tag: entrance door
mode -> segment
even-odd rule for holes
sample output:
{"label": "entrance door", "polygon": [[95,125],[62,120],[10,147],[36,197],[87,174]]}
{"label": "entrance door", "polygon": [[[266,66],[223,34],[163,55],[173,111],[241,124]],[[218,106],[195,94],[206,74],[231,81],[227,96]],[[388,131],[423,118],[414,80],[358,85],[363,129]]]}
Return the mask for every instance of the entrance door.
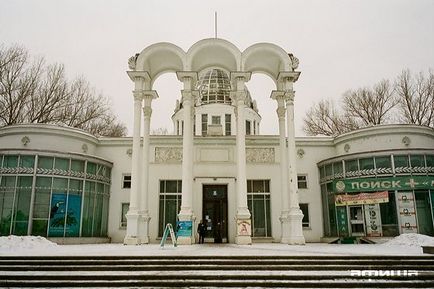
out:
{"label": "entrance door", "polygon": [[206,222],[207,230],[205,237],[205,242],[226,243],[228,242],[227,233],[227,185],[203,185],[203,210],[202,219]]}
{"label": "entrance door", "polygon": [[434,230],[433,225],[430,205],[429,198],[429,191],[415,191],[416,205],[416,210],[418,225],[419,233],[422,234],[432,236],[434,235]]}
{"label": "entrance door", "polygon": [[363,236],[365,235],[364,222],[363,211],[363,207],[361,206],[349,206],[350,225],[351,231],[351,235],[354,236]]}

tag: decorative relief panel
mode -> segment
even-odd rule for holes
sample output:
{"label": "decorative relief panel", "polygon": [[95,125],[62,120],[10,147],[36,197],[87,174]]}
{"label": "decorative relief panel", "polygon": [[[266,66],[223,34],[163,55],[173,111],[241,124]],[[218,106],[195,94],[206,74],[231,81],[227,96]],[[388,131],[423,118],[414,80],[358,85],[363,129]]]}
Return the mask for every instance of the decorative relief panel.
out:
{"label": "decorative relief panel", "polygon": [[275,161],[275,153],[274,148],[246,148],[246,161],[250,163],[274,163]]}
{"label": "decorative relief panel", "polygon": [[182,162],[182,148],[174,147],[156,147],[155,150],[155,162],[157,163],[178,162]]}

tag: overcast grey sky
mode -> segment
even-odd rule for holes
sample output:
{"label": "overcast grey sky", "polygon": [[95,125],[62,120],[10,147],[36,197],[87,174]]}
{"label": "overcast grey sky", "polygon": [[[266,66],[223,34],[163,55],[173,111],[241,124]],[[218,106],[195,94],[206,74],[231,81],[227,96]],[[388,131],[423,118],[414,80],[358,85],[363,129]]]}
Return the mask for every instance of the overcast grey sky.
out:
{"label": "overcast grey sky", "polygon": [[[241,51],[256,42],[272,42],[299,57],[301,76],[295,86],[296,94],[296,119],[297,135],[301,135],[302,120],[308,108],[322,98],[338,98],[348,89],[371,85],[384,78],[394,78],[402,70],[408,68],[413,72],[426,71],[434,66],[434,0],[389,0],[337,1],[333,0],[267,1],[199,1],[170,1],[154,0],[128,1],[86,0],[63,1],[0,0],[0,42],[7,45],[18,43],[29,49],[32,54],[44,56],[50,62],[57,62],[65,64],[68,76],[73,78],[82,74],[100,91],[109,97],[116,113],[132,133],[132,93],[133,85],[126,74],[128,57],[157,42],[171,42],[186,50],[196,42],[204,38],[214,37],[214,11],[218,11],[218,37],[233,42]],[[172,129],[170,118],[181,86],[172,73],[160,77],[154,85],[160,96],[153,104],[152,128],[165,127]],[[248,85],[252,95],[258,101],[258,107],[263,118],[261,134],[277,134],[276,103],[268,98],[274,86],[268,76],[254,75]]]}

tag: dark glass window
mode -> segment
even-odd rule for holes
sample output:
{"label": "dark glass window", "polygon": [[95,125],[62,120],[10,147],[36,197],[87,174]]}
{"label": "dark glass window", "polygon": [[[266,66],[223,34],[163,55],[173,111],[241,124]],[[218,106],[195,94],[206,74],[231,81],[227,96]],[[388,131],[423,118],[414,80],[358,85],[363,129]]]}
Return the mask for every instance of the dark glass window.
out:
{"label": "dark glass window", "polygon": [[301,189],[307,189],[308,185],[307,187],[307,176],[305,175],[298,175],[297,178],[298,184],[298,188]]}
{"label": "dark glass window", "polygon": [[303,215],[302,223],[302,227],[310,227],[309,210],[309,205],[306,203],[300,203],[299,205],[302,212],[304,216]]}
{"label": "dark glass window", "polygon": [[131,175],[123,175],[122,186],[122,188],[131,188]]}

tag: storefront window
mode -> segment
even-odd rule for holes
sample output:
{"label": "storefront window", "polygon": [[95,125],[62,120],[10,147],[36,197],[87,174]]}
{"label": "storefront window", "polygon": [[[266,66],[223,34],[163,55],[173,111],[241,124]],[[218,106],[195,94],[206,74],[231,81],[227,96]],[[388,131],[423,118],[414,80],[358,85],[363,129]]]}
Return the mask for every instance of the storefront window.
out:
{"label": "storefront window", "polygon": [[359,160],[360,168],[360,170],[365,170],[374,169],[374,162],[373,158],[363,158]]}
{"label": "storefront window", "polygon": [[14,168],[18,166],[18,156],[14,155],[5,155],[4,158],[3,163],[3,167],[8,168]]}
{"label": "storefront window", "polygon": [[45,169],[52,169],[53,167],[53,163],[54,159],[55,158],[51,157],[40,156],[38,160],[38,168]]}
{"label": "storefront window", "polygon": [[356,159],[352,160],[349,160],[345,161],[345,166],[346,172],[358,171],[359,170],[358,165],[358,160]]}
{"label": "storefront window", "polygon": [[333,174],[332,164],[327,164],[325,167],[325,175],[328,176],[332,176]]}
{"label": "storefront window", "polygon": [[379,168],[392,168],[391,164],[391,160],[390,156],[383,156],[379,157],[375,157],[375,162],[377,170]]}
{"label": "storefront window", "polygon": [[31,155],[21,155],[20,158],[20,167],[23,168],[34,168],[34,163],[35,157]]}
{"label": "storefront window", "polygon": [[424,156],[422,155],[410,155],[410,159],[411,165],[412,168],[419,167],[425,167],[425,163]]}
{"label": "storefront window", "polygon": [[11,234],[11,228],[12,212],[14,196],[15,189],[16,183],[16,176],[4,176],[1,178],[0,189],[0,215],[1,219],[0,226],[0,233],[3,237]]}
{"label": "storefront window", "polygon": [[434,167],[434,155],[426,155],[426,166],[429,167]]}
{"label": "storefront window", "polygon": [[335,175],[338,174],[344,173],[343,172],[343,165],[341,161],[333,163],[333,171]]}
{"label": "storefront window", "polygon": [[14,204],[13,223],[12,234],[17,235],[27,235],[29,216],[30,204],[32,184],[32,176],[19,176],[18,179]]}
{"label": "storefront window", "polygon": [[407,155],[394,155],[394,162],[395,168],[404,167],[409,167],[409,160]]}

